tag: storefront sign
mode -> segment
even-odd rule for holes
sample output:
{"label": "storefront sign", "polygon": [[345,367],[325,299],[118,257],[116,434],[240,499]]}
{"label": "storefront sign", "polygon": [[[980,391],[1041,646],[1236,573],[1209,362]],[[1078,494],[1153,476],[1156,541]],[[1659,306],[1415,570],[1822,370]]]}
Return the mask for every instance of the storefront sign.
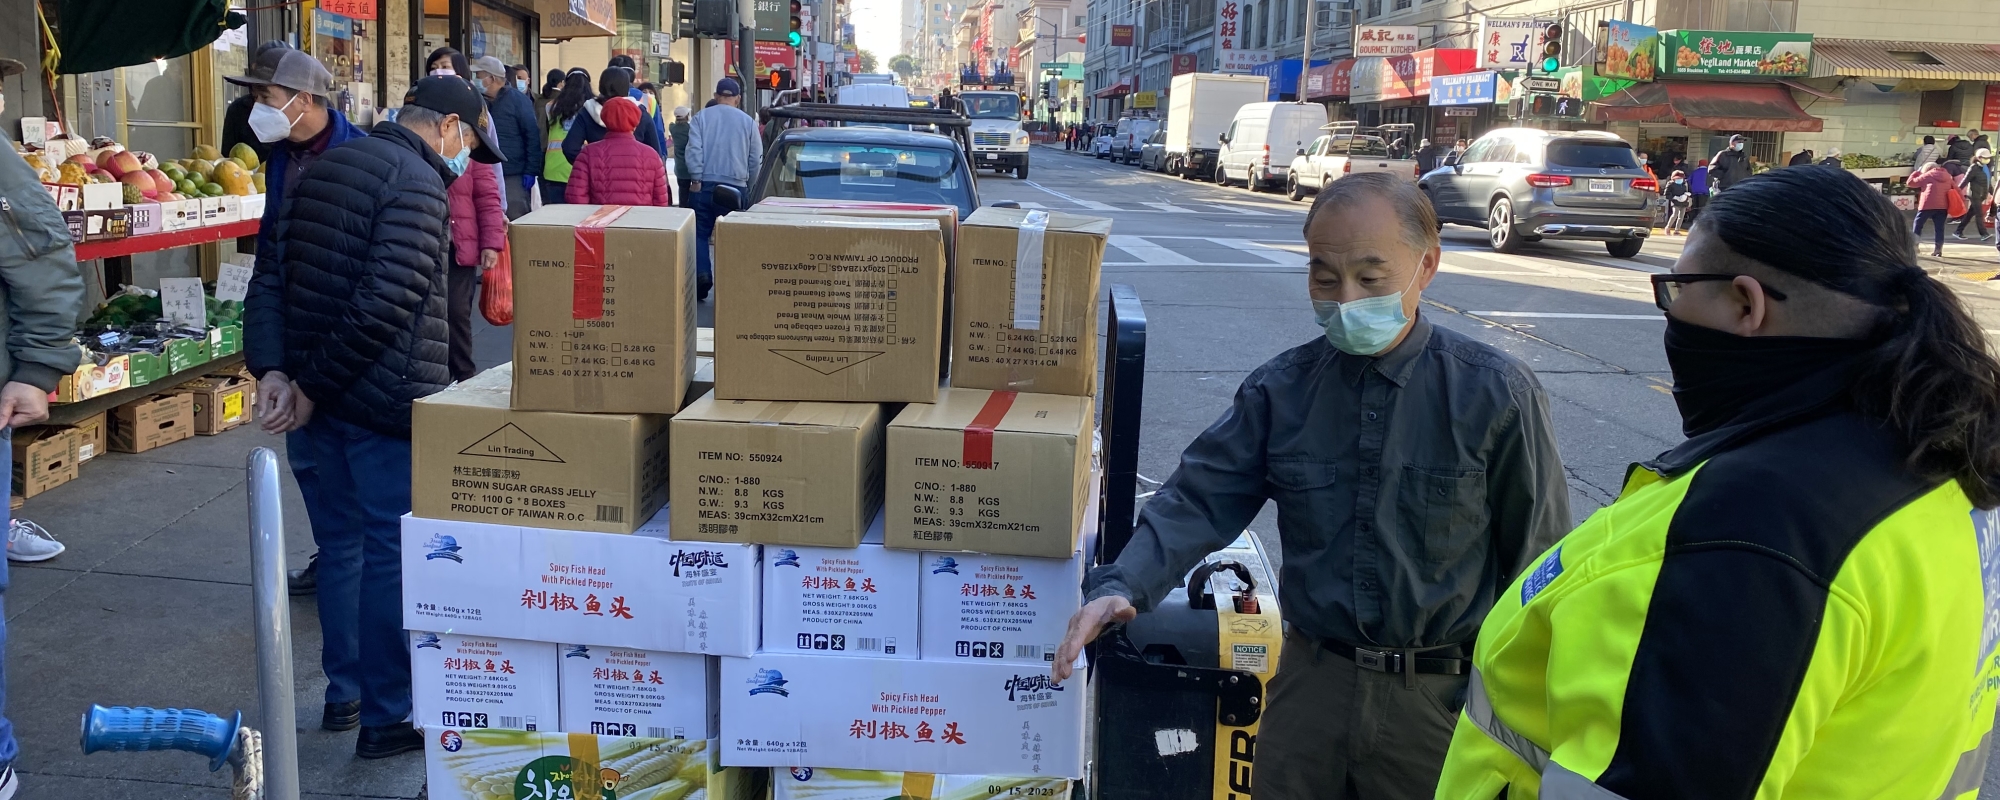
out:
{"label": "storefront sign", "polygon": [[[609,36],[615,34],[615,0],[537,0],[536,7],[542,18],[541,37],[550,39],[600,37]],[[583,13],[575,13],[572,8],[581,4]]]}
{"label": "storefront sign", "polygon": [[1132,107],[1136,109],[1152,109],[1157,108],[1157,92],[1151,91],[1145,91],[1143,92],[1138,92],[1132,95]]}
{"label": "storefront sign", "polygon": [[1354,30],[1353,53],[1356,58],[1375,56],[1399,56],[1417,52],[1420,29],[1414,26],[1357,25]]}
{"label": "storefront sign", "polygon": [[1350,58],[1326,65],[1313,67],[1307,73],[1307,99],[1314,99],[1324,97],[1346,97],[1351,93],[1352,75],[1357,60]]}
{"label": "storefront sign", "polygon": [[1736,76],[1805,77],[1810,73],[1812,34],[1784,32],[1661,31],[1660,62],[1664,74],[1679,76]]}
{"label": "storefront sign", "polygon": [[318,0],[318,10],[328,13],[341,15],[356,20],[376,20],[375,0]]}
{"label": "storefront sign", "polygon": [[1651,27],[1613,20],[1603,24],[1599,31],[1597,74],[1607,78],[1625,79],[1637,82],[1648,82],[1653,80],[1658,64],[1659,31]]}
{"label": "storefront sign", "polygon": [[1216,0],[1216,17],[1214,25],[1216,43],[1215,48],[1218,54],[1218,62],[1222,61],[1221,54],[1237,48],[1241,10],[1239,0]]}
{"label": "storefront sign", "polygon": [[[1440,75],[1432,80],[1429,104],[1433,106],[1464,106],[1495,103],[1497,74],[1491,70],[1464,74]],[[1467,114],[1476,113],[1468,110]]]}
{"label": "storefront sign", "polygon": [[1475,51],[1468,49],[1428,49],[1407,55],[1384,58],[1358,58],[1353,73],[1350,101],[1356,103],[1422,97],[1431,94],[1433,76],[1469,73],[1476,58]]}
{"label": "storefront sign", "polygon": [[1133,46],[1135,26],[1131,25],[1111,25],[1111,46],[1126,47]]}
{"label": "storefront sign", "polygon": [[1218,49],[1217,54],[1217,72],[1250,74],[1256,67],[1268,63],[1273,59],[1270,50]]}
{"label": "storefront sign", "polygon": [[757,41],[770,41],[787,42],[790,31],[789,3],[784,0],[754,0],[756,35]]}
{"label": "storefront sign", "polygon": [[1479,33],[1478,66],[1483,69],[1508,70],[1526,70],[1530,67],[1531,45],[1548,22],[1531,18],[1499,17],[1482,17]]}
{"label": "storefront sign", "polygon": [[1190,74],[1197,71],[1198,63],[1198,55],[1193,53],[1182,53],[1173,55],[1170,75]]}
{"label": "storefront sign", "polygon": [[1443,115],[1446,117],[1476,117],[1479,113],[1479,109],[1469,106],[1448,106],[1443,109]]}
{"label": "storefront sign", "polygon": [[314,16],[314,36],[336,39],[350,39],[352,35],[352,26],[350,21],[347,17],[322,10],[316,12]]}
{"label": "storefront sign", "polygon": [[1981,130],[1989,130],[2000,129],[2000,84],[1988,83],[1985,88]]}

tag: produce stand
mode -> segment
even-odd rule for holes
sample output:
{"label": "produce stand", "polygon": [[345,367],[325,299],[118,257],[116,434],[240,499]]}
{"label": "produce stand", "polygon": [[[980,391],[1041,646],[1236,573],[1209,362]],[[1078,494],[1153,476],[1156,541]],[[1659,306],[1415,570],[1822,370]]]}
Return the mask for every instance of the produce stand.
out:
{"label": "produce stand", "polygon": [[133,273],[130,257],[139,254],[212,243],[258,235],[260,220],[245,220],[239,222],[191,228],[185,230],[138,235],[101,241],[77,243],[75,247],[77,261],[105,260],[104,285],[108,287],[132,283]]}
{"label": "produce stand", "polygon": [[171,389],[194,379],[241,365],[244,358],[243,353],[235,353],[201,363],[146,384],[115,391],[74,402],[49,404],[49,418],[44,425],[74,425],[99,413],[147,396]]}

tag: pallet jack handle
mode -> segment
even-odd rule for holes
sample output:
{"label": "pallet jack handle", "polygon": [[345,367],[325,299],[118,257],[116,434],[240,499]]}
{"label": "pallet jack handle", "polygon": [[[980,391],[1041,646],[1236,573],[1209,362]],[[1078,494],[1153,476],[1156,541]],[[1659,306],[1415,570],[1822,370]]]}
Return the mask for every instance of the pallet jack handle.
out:
{"label": "pallet jack handle", "polygon": [[1100,433],[1104,446],[1104,459],[1098,564],[1112,564],[1130,540],[1136,512],[1137,472],[1145,369],[1146,315],[1135,290],[1130,285],[1116,284],[1109,288],[1109,334],[1106,342],[1103,411],[1100,420]]}

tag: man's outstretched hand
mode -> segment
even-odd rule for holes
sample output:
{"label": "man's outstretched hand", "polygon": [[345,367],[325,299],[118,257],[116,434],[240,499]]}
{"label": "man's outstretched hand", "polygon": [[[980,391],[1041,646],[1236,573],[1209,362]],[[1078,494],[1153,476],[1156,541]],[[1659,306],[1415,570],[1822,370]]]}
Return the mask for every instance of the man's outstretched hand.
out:
{"label": "man's outstretched hand", "polygon": [[1112,595],[1099,598],[1088,603],[1072,616],[1063,642],[1056,652],[1051,677],[1058,682],[1068,679],[1072,673],[1072,666],[1085,646],[1100,636],[1112,624],[1132,621],[1138,612],[1129,600],[1121,596]]}

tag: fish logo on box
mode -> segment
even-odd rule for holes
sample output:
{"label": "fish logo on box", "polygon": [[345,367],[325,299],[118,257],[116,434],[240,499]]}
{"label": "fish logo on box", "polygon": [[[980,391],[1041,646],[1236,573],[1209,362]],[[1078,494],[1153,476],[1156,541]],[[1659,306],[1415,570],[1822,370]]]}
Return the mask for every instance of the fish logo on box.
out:
{"label": "fish logo on box", "polygon": [[781,567],[785,566],[796,567],[801,567],[800,558],[796,551],[791,549],[781,549],[777,558],[772,565],[775,567]]}
{"label": "fish logo on box", "polygon": [[793,767],[789,770],[791,775],[796,781],[803,782],[810,781],[814,773],[813,769],[809,767]]}
{"label": "fish logo on box", "polygon": [[463,738],[456,730],[446,730],[441,733],[439,738],[440,746],[448,752],[458,752],[463,746]]}
{"label": "fish logo on box", "polygon": [[764,668],[760,668],[747,682],[755,685],[748,693],[753,696],[760,694],[774,694],[784,697],[789,697],[789,691],[783,687],[788,683],[779,670]]}
{"label": "fish logo on box", "polygon": [[674,577],[682,577],[682,568],[687,568],[693,573],[700,570],[710,570],[709,574],[713,574],[712,568],[728,568],[725,553],[711,550],[677,550],[670,559]]}
{"label": "fish logo on box", "polygon": [[416,641],[415,648],[419,649],[428,648],[442,650],[441,641],[437,634],[428,632],[419,634]]}
{"label": "fish logo on box", "polygon": [[564,654],[564,658],[569,658],[573,657],[587,659],[591,659],[590,651],[586,645],[567,645]]}
{"label": "fish logo on box", "polygon": [[460,554],[461,548],[453,536],[442,534],[434,534],[426,544],[428,552],[425,556],[426,560],[446,559],[458,563],[462,563],[463,559]]}
{"label": "fish logo on box", "polygon": [[935,575],[947,573],[955,575],[959,575],[958,565],[954,557],[946,556],[939,556],[932,564],[931,573]]}

